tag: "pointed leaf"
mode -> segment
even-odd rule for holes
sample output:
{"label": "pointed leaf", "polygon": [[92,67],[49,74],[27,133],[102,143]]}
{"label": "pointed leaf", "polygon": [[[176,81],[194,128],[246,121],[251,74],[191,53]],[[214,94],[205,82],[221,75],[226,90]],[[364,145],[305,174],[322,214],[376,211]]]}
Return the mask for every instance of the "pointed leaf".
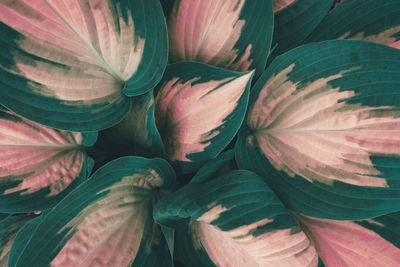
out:
{"label": "pointed leaf", "polygon": [[[169,15],[168,22],[169,43],[170,49],[169,60],[173,62],[182,61],[197,61],[236,71],[247,71],[253,69],[257,69],[257,77],[264,70],[271,43],[273,24],[273,13],[271,0],[205,0],[200,1],[188,0],[176,0]],[[163,6],[170,6],[168,2]]]}
{"label": "pointed leaf", "polygon": [[306,42],[312,42],[333,39],[353,39],[370,41],[385,44],[400,49],[400,1],[396,0],[347,0],[332,11],[318,26],[307,39]]}
{"label": "pointed leaf", "polygon": [[383,45],[368,42],[348,40],[338,40],[306,45],[293,50],[276,59],[255,85],[252,91],[246,122],[247,126],[241,132],[236,145],[236,158],[239,167],[253,170],[266,180],[285,204],[296,212],[319,218],[354,220],[377,216],[400,210],[400,177],[399,173],[400,137],[400,51]]}
{"label": "pointed leaf", "polygon": [[114,160],[101,168],[88,180],[62,200],[53,210],[48,213],[36,230],[17,262],[16,266],[118,266],[172,266],[172,261],[168,247],[159,226],[155,224],[152,218],[152,212],[153,206],[160,196],[175,188],[175,175],[173,170],[166,161],[159,159],[148,159],[136,157],[125,157]]}
{"label": "pointed leaf", "polygon": [[160,84],[156,89],[155,110],[156,123],[162,138],[167,158],[178,163],[195,164],[216,157],[229,143],[237,132],[243,120],[248,102],[249,88],[253,73],[239,73],[221,69],[200,63],[190,62],[185,62],[169,65]]}
{"label": "pointed leaf", "polygon": [[263,181],[258,176],[251,172],[243,170],[231,172],[223,176],[203,184],[188,184],[173,194],[163,197],[154,209],[154,217],[158,223],[177,228],[177,250],[187,266],[318,266],[318,256],[310,241],[275,195]]}
{"label": "pointed leaf", "polygon": [[365,266],[400,266],[400,213],[398,212],[371,219],[351,222],[352,221],[339,221],[318,219],[294,214],[302,228],[312,240],[320,256],[327,267],[346,266],[352,267]]}
{"label": "pointed leaf", "polygon": [[275,14],[273,39],[272,46],[275,47],[270,58],[271,59],[299,45],[312,31],[320,22],[327,13],[334,0],[273,0]]}
{"label": "pointed leaf", "polygon": [[19,230],[28,222],[32,219],[36,217],[36,215],[17,215],[13,216],[11,215],[1,220],[0,221],[0,267],[7,267],[8,265],[10,254],[10,250],[13,242]]}
{"label": "pointed leaf", "polygon": [[88,176],[92,168],[93,163],[84,150],[84,146],[92,146],[96,139],[98,133],[85,133],[71,132],[52,129],[29,121],[10,112],[0,109],[0,211],[9,213],[18,212],[29,212],[48,208],[54,205]]}
{"label": "pointed leaf", "polygon": [[154,112],[154,98],[153,93],[151,90],[149,93],[132,98],[132,108],[124,119],[123,121],[110,129],[105,130],[107,136],[111,142],[119,146],[127,147],[130,146],[134,155],[150,157],[163,156],[164,152],[163,144],[159,133],[156,127]]}
{"label": "pointed leaf", "polygon": [[159,0],[134,0],[130,1],[102,0],[65,1],[51,0],[17,0],[13,1],[3,0],[0,3],[0,48],[2,52],[0,59],[0,101],[4,106],[29,119],[59,129],[78,131],[92,131],[107,128],[121,121],[129,110],[130,102],[124,93],[129,96],[143,94],[155,86],[163,73],[167,58],[167,46],[166,27]]}

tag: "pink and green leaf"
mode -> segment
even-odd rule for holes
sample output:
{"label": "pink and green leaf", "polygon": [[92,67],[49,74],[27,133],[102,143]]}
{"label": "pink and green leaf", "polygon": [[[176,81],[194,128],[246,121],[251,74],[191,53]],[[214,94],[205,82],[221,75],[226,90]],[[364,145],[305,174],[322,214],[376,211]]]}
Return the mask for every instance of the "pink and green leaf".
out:
{"label": "pink and green leaf", "polygon": [[168,66],[160,84],[155,90],[155,118],[164,146],[167,159],[179,164],[187,166],[199,164],[216,156],[226,147],[236,134],[243,120],[247,106],[250,84],[254,72],[240,73],[226,70],[195,62],[185,62],[173,64]]}
{"label": "pink and green leaf", "polygon": [[305,42],[312,42],[333,39],[352,39],[370,41],[380,43],[391,46],[400,50],[400,2],[397,0],[346,0],[333,10],[329,14],[312,33]]}
{"label": "pink and green leaf", "polygon": [[[170,62],[187,61],[197,61],[223,68],[241,72],[256,69],[256,76],[260,75],[264,69],[271,44],[273,27],[273,11],[271,1],[259,0],[204,0],[200,1],[188,0],[175,0],[169,13],[168,21],[169,44],[170,48],[169,57]],[[164,1],[166,7],[172,5],[168,1]]]}
{"label": "pink and green leaf", "polygon": [[52,129],[27,120],[9,111],[0,108],[0,211],[9,213],[22,212],[28,212],[45,209],[54,205],[88,176],[93,165],[92,161],[86,154],[84,147],[93,145],[96,140],[97,133],[78,133]]}
{"label": "pink and green leaf", "polygon": [[17,113],[31,120],[53,127],[65,130],[82,131],[93,131],[107,128],[121,121],[130,108],[130,100],[126,96],[140,95],[152,89],[162,76],[167,61],[167,32],[159,0],[135,0],[131,1],[101,0],[74,1],[18,0],[12,1],[2,0],[0,4],[0,48],[2,52],[0,59],[0,103]]}
{"label": "pink and green leaf", "polygon": [[83,183],[66,197],[52,210],[46,215],[19,257],[15,266],[90,266],[96,265],[105,266],[172,266],[172,259],[166,242],[159,226],[154,223],[152,215],[153,207],[160,197],[175,189],[175,175],[173,170],[166,161],[159,159],[148,159],[137,157],[124,157],[115,160],[102,167],[89,179]]}
{"label": "pink and green leaf", "polygon": [[319,219],[304,216],[293,213],[303,230],[312,241],[317,251],[324,263],[326,267],[346,266],[353,267],[364,266],[368,267],[381,266],[400,266],[400,213],[397,212],[375,218],[357,221],[339,221]]}
{"label": "pink and green leaf", "polygon": [[310,44],[294,49],[275,60],[255,85],[252,91],[245,127],[240,133],[236,146],[236,158],[239,167],[252,170],[262,176],[287,206],[296,212],[314,217],[333,219],[348,219],[353,220],[374,217],[399,210],[400,206],[400,182],[399,167],[400,159],[400,51],[383,45],[368,42],[349,40],[338,40]]}
{"label": "pink and green leaf", "polygon": [[251,172],[243,170],[237,170],[203,183],[190,183],[172,194],[162,198],[155,208],[154,213],[155,220],[163,225],[177,228],[176,247],[178,257],[182,257],[186,266],[318,266],[319,258],[310,241],[287,210],[267,185],[258,176]]}

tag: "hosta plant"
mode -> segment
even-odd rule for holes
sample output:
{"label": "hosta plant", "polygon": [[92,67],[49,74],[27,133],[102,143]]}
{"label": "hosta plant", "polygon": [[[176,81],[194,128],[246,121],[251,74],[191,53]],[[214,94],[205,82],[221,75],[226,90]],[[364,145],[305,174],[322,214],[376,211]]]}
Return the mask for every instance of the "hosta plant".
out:
{"label": "hosta plant", "polygon": [[400,50],[400,0],[394,0],[109,0],[0,0],[0,266],[255,266],[400,266]]}

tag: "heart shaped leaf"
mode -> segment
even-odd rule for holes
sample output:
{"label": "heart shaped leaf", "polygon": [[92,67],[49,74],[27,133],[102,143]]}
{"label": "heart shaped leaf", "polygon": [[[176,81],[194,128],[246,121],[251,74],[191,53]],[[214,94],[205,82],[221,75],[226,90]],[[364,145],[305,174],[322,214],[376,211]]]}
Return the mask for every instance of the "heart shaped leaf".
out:
{"label": "heart shaped leaf", "polygon": [[154,223],[152,216],[152,210],[159,197],[176,188],[174,171],[167,162],[161,159],[148,159],[136,157],[124,157],[115,160],[100,168],[92,177],[82,184],[61,201],[56,207],[45,216],[20,256],[15,266],[91,266],[95,265],[108,266],[172,266],[172,259],[166,242],[159,226]]}
{"label": "heart shaped leaf", "polygon": [[250,85],[253,73],[240,73],[221,69],[200,63],[191,62],[175,63],[168,66],[160,84],[155,90],[155,113],[156,123],[162,137],[167,158],[174,162],[190,164],[199,163],[215,157],[226,147],[236,134],[243,120],[247,106]]}
{"label": "heart shaped leaf", "polygon": [[306,45],[293,50],[276,59],[258,81],[252,91],[246,125],[241,132],[236,145],[236,157],[239,167],[252,170],[262,176],[287,206],[295,211],[312,217],[354,220],[373,217],[400,210],[400,177],[399,173],[400,137],[400,52],[395,49],[375,43],[350,40],[337,40]]}
{"label": "heart shaped leaf", "polygon": [[10,213],[35,211],[45,209],[54,205],[88,176],[93,166],[93,162],[86,154],[84,147],[93,145],[97,137],[97,133],[82,133],[57,130],[31,122],[8,111],[0,109],[0,211]]}
{"label": "heart shaped leaf", "polygon": [[177,248],[178,256],[182,257],[187,266],[229,266],[233,263],[237,266],[317,266],[319,259],[317,254],[309,239],[301,230],[296,222],[269,187],[254,173],[243,170],[231,172],[211,181],[201,184],[188,184],[173,194],[163,197],[155,207],[154,217],[158,223],[177,228]]}
{"label": "heart shaped leaf", "polygon": [[136,0],[128,1],[106,0],[63,1],[53,0],[37,0],[33,1],[21,0],[9,1],[0,1],[0,47],[2,54],[0,61],[0,103],[22,116],[45,125],[65,130],[80,131],[93,131],[107,128],[121,121],[130,108],[130,101],[124,94],[130,96],[143,94],[153,88],[160,79],[165,67],[167,58],[167,34],[161,6],[158,0]]}

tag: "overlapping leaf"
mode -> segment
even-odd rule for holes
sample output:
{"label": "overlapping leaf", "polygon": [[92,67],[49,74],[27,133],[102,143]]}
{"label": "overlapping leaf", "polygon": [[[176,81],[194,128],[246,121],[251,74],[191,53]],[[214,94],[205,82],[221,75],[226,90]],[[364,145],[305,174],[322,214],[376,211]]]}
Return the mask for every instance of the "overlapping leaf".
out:
{"label": "overlapping leaf", "polygon": [[11,246],[19,230],[28,222],[32,219],[36,217],[35,215],[16,215],[14,216],[10,215],[0,220],[0,267],[7,267],[10,255]]}
{"label": "overlapping leaf", "polygon": [[324,18],[332,4],[334,0],[273,0],[275,16],[273,39],[272,45],[274,49],[273,53],[270,58],[274,58],[278,55],[301,44],[304,40],[320,22]]}
{"label": "overlapping leaf", "polygon": [[136,157],[125,157],[114,160],[101,168],[88,180],[62,200],[52,211],[48,213],[38,227],[17,261],[15,266],[89,266],[97,265],[106,266],[172,266],[172,259],[160,227],[155,224],[152,218],[152,212],[153,206],[160,196],[175,188],[175,175],[173,169],[163,159],[148,159]]}
{"label": "overlapping leaf", "polygon": [[88,176],[93,165],[92,159],[88,158],[83,147],[93,145],[96,139],[97,133],[81,133],[56,130],[31,122],[8,111],[0,109],[0,212],[27,212],[39,210],[51,207]]}
{"label": "overlapping leaf", "polygon": [[49,126],[65,130],[82,131],[100,130],[111,126],[122,120],[130,108],[130,101],[124,94],[129,96],[144,94],[157,84],[164,70],[167,58],[167,45],[166,28],[159,0],[134,0],[130,1],[110,0],[63,1],[53,0],[49,1],[43,0],[0,0],[0,47],[1,51],[0,64],[0,103],[22,116]]}
{"label": "overlapping leaf", "polygon": [[171,1],[162,1],[171,9],[168,20],[168,27],[170,50],[169,60],[173,62],[182,61],[198,61],[236,71],[247,71],[253,69],[257,70],[256,77],[264,70],[272,39],[273,23],[273,13],[271,0],[204,0],[200,1],[190,0],[176,0],[171,8]]}
{"label": "overlapping leaf", "polygon": [[161,199],[154,209],[154,218],[162,224],[172,227],[177,227],[177,243],[178,256],[183,258],[186,266],[309,266],[317,266],[319,259],[315,250],[310,241],[275,195],[263,181],[258,176],[251,172],[243,170],[238,170],[204,183],[188,184],[176,192]]}
{"label": "overlapping leaf", "polygon": [[243,120],[248,102],[249,88],[253,72],[241,73],[220,69],[200,63],[190,62],[185,62],[169,65],[160,84],[155,91],[155,113],[156,123],[162,137],[167,158],[177,163],[185,163],[186,166],[202,162],[217,156],[232,139],[237,132]]}
{"label": "overlapping leaf", "polygon": [[312,42],[333,39],[353,39],[371,41],[388,45],[400,49],[400,2],[397,0],[346,0],[333,10],[318,26],[307,39],[306,42]]}
{"label": "overlapping leaf", "polygon": [[357,221],[338,221],[318,219],[303,216],[294,214],[297,220],[305,232],[311,239],[320,256],[327,267],[346,266],[352,267],[365,266],[400,266],[400,212],[393,213],[372,219]]}
{"label": "overlapping leaf", "polygon": [[236,146],[236,157],[239,167],[253,170],[265,179],[285,204],[295,211],[309,216],[334,219],[360,219],[382,215],[399,210],[400,206],[400,177],[399,173],[400,137],[400,51],[386,46],[367,42],[348,40],[338,40],[310,44],[293,50],[276,59],[253,88],[246,122],[247,126],[241,131]]}
{"label": "overlapping leaf", "polygon": [[154,114],[154,98],[153,93],[151,90],[150,92],[141,96],[135,97],[132,98],[132,108],[124,119],[123,121],[105,132],[109,140],[113,143],[120,146],[130,146],[132,152],[136,155],[144,156],[148,157],[153,156],[163,156],[164,152],[162,140],[156,126]]}

